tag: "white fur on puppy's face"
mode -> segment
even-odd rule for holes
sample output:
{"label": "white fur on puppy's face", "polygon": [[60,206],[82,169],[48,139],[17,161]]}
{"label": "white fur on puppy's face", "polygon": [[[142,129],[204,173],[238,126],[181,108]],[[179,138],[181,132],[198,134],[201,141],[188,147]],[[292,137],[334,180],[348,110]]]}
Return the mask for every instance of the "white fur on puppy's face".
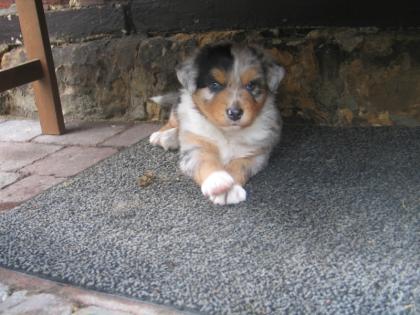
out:
{"label": "white fur on puppy's face", "polygon": [[[252,124],[264,105],[269,94],[274,94],[284,74],[284,69],[273,62],[262,53],[256,49],[237,47],[225,43],[225,45],[211,46],[205,48],[178,70],[178,77],[182,83],[192,95],[194,103],[199,111],[212,123],[220,128],[246,127]],[[237,115],[232,116],[232,111],[236,111]]]}

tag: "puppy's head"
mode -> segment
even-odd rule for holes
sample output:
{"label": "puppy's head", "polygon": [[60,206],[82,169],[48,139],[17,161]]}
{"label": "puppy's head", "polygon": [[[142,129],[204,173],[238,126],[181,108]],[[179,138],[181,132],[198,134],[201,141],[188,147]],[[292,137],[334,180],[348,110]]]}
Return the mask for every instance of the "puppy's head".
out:
{"label": "puppy's head", "polygon": [[182,85],[192,96],[194,102],[200,112],[204,115],[214,124],[222,128],[235,126],[244,127],[251,125],[265,104],[268,96],[275,93],[285,73],[284,69],[275,63],[258,48],[234,46],[230,44],[220,44],[204,47],[195,55],[182,64],[177,70],[177,76]]}

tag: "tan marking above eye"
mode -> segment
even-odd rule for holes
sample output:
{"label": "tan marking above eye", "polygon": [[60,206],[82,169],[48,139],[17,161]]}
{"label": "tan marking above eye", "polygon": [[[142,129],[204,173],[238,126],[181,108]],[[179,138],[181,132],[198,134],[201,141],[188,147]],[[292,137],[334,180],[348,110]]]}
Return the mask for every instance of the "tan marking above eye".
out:
{"label": "tan marking above eye", "polygon": [[227,77],[226,72],[218,68],[213,68],[210,73],[217,82],[223,85],[225,85],[227,80]]}
{"label": "tan marking above eye", "polygon": [[249,68],[240,75],[240,77],[242,85],[246,85],[250,82],[260,77],[260,73],[257,68]]}

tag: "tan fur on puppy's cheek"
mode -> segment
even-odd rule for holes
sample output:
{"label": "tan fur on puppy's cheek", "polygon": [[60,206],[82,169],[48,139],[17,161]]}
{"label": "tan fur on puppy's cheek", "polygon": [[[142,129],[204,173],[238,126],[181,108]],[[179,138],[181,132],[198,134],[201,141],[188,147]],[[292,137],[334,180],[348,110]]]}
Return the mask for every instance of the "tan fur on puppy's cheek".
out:
{"label": "tan fur on puppy's cheek", "polygon": [[201,113],[212,123],[217,126],[221,127],[228,126],[228,122],[226,118],[226,110],[228,106],[230,98],[230,93],[226,90],[224,90],[214,95],[214,96],[211,100],[207,100],[205,96],[206,94],[206,89],[201,89],[194,93],[192,97],[195,104]]}
{"label": "tan fur on puppy's cheek", "polygon": [[242,91],[240,94],[239,98],[239,102],[241,107],[244,112],[244,113],[243,117],[241,121],[241,126],[246,127],[252,124],[260,112],[265,103],[267,97],[266,92],[263,92],[263,95],[258,99],[261,101],[258,101],[251,96],[248,91]]}

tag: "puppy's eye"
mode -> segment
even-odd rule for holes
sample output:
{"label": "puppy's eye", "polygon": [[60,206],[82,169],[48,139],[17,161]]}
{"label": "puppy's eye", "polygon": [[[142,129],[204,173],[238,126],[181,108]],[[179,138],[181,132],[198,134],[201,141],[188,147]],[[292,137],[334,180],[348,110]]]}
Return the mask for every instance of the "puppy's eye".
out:
{"label": "puppy's eye", "polygon": [[222,85],[219,83],[215,81],[212,81],[208,86],[209,89],[213,92],[217,92],[223,89],[223,85]]}
{"label": "puppy's eye", "polygon": [[256,83],[252,81],[250,81],[245,87],[246,90],[250,92],[252,92],[255,88],[256,87]]}

